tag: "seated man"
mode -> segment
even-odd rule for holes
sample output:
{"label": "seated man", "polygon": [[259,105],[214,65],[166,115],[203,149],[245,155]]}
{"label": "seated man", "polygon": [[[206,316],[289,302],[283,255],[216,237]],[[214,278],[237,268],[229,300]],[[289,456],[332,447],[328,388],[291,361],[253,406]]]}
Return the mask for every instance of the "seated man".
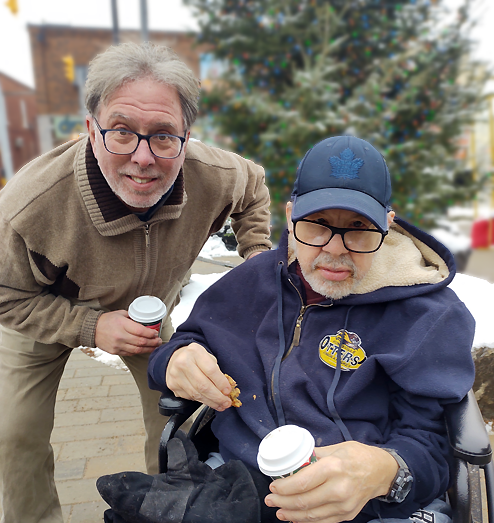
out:
{"label": "seated man", "polygon": [[[339,522],[392,518],[449,522],[449,507],[443,498],[449,482],[449,453],[443,417],[443,405],[459,401],[472,386],[475,373],[470,353],[475,324],[467,308],[447,286],[455,275],[454,261],[448,250],[428,234],[399,219],[389,207],[391,192],[390,176],[382,155],[364,140],[346,136],[325,139],[307,152],[299,167],[291,201],[287,206],[288,229],[276,250],[263,253],[230,272],[199,297],[190,316],[168,343],[155,350],[150,359],[149,378],[151,388],[163,390],[168,387],[177,396],[198,400],[218,410],[212,428],[219,441],[221,458],[227,463],[242,462],[255,480],[258,494],[252,502],[258,503],[263,520]],[[284,479],[266,480],[264,493],[259,486],[256,456],[261,439],[273,429],[286,423],[306,427],[315,437],[317,462]],[[241,390],[242,407],[232,409],[229,395],[231,387],[223,372],[233,377]],[[259,516],[234,514],[230,521],[257,521]],[[186,516],[190,501],[184,503],[185,521],[194,521]]]}

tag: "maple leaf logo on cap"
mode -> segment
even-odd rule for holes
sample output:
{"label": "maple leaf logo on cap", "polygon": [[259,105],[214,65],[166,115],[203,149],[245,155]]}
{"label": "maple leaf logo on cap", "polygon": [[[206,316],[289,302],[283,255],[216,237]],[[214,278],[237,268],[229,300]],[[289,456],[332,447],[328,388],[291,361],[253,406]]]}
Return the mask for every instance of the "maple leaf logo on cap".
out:
{"label": "maple leaf logo on cap", "polygon": [[340,157],[334,156],[328,158],[332,168],[331,176],[338,178],[343,178],[352,179],[359,178],[358,173],[364,162],[364,160],[360,158],[356,158],[354,152],[349,148],[347,148],[341,152]]}

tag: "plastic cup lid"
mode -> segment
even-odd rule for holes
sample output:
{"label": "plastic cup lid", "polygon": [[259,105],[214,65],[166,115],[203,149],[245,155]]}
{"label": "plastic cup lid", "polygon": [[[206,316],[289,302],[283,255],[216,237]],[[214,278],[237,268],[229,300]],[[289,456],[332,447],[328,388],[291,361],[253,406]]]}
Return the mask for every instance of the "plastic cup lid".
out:
{"label": "plastic cup lid", "polygon": [[135,321],[141,323],[148,323],[161,320],[166,315],[166,307],[162,300],[154,296],[141,296],[137,298],[130,304],[128,312],[130,317]]}
{"label": "plastic cup lid", "polygon": [[269,476],[281,476],[289,473],[299,468],[308,461],[313,451],[315,443],[313,437],[307,429],[293,425],[286,425],[276,429],[271,432],[261,441],[257,459],[260,471]]}

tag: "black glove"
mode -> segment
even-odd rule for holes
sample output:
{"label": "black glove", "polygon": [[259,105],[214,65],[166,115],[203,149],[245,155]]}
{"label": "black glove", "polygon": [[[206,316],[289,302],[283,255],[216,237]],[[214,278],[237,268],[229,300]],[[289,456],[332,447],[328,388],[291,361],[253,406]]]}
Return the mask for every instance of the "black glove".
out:
{"label": "black glove", "polygon": [[231,461],[214,470],[199,460],[194,444],[179,430],[176,435],[168,444],[168,469],[165,474],[149,475],[138,472],[126,472],[99,477],[96,484],[99,492],[112,509],[105,513],[105,523],[202,523],[210,521],[217,523],[258,523],[260,519],[260,501],[252,478],[244,464],[237,460]]}

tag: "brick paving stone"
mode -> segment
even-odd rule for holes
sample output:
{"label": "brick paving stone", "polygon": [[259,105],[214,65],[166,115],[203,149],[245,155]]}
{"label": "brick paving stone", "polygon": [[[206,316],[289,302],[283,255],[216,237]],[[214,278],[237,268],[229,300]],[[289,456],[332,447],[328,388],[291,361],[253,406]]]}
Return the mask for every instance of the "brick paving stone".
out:
{"label": "brick paving stone", "polygon": [[109,386],[118,385],[135,384],[135,381],[133,377],[130,373],[115,375],[107,375],[102,378],[102,385],[111,385]]}
{"label": "brick paving stone", "polygon": [[118,452],[117,439],[113,437],[111,438],[97,438],[90,440],[90,445],[84,442],[76,441],[78,442],[68,442],[60,444],[61,448],[58,459],[61,460],[72,460],[80,458],[88,458],[97,456],[110,455]]}
{"label": "brick paving stone", "polygon": [[79,402],[79,400],[75,399],[73,400],[61,401],[57,401],[55,407],[55,415],[57,415],[70,412],[75,412],[78,406]]}
{"label": "brick paving stone", "polygon": [[116,421],[127,420],[134,420],[142,418],[142,408],[139,406],[135,407],[128,407],[102,410],[101,413],[101,418],[100,418],[102,422]]}
{"label": "brick paving stone", "polygon": [[86,459],[76,459],[78,460],[62,461],[57,461],[55,464],[55,480],[58,481],[76,479],[83,479],[86,466]]}
{"label": "brick paving stone", "polygon": [[59,456],[61,452],[63,445],[62,443],[54,443],[52,442],[51,444],[54,456],[54,460],[60,459],[59,458]]}
{"label": "brick paving stone", "polygon": [[101,501],[85,503],[78,504],[73,506],[71,515],[70,519],[70,523],[101,523],[103,520],[103,512],[110,507],[102,500]]}
{"label": "brick paving stone", "polygon": [[109,390],[109,386],[99,385],[101,386],[87,387],[81,387],[68,389],[64,399],[74,399],[83,398],[104,396],[108,396]]}
{"label": "brick paving stone", "polygon": [[138,435],[136,436],[127,436],[116,438],[116,448],[118,453],[122,454],[126,453],[131,454],[144,451],[145,437],[144,435]]}
{"label": "brick paving stone", "polygon": [[65,376],[60,380],[59,390],[82,387],[93,387],[101,385],[103,377],[101,376],[91,376],[93,377],[69,378],[65,379]]}
{"label": "brick paving stone", "polygon": [[89,440],[97,438],[102,438],[125,435],[135,435],[144,433],[144,428],[132,420],[130,421],[123,421],[99,423],[94,425],[78,426],[55,427],[52,434],[52,441],[56,443],[62,442],[81,441]]}
{"label": "brick paving stone", "polygon": [[135,471],[146,472],[145,459],[142,451],[134,454],[128,454],[96,457],[88,459],[84,475],[85,478],[97,478],[103,475],[127,471]]}
{"label": "brick paving stone", "polygon": [[79,425],[83,425],[96,424],[100,419],[101,415],[101,411],[97,410],[90,410],[92,411],[78,412],[73,412],[61,413],[55,417],[55,427],[74,426]]}
{"label": "brick paving stone", "polygon": [[83,478],[83,479],[59,481],[57,483],[57,489],[60,501],[62,505],[73,505],[79,503],[83,503],[97,501],[101,501],[101,497],[97,490],[94,478]]}
{"label": "brick paving stone", "polygon": [[138,393],[138,389],[136,384],[132,381],[131,383],[120,385],[111,385],[109,391],[109,396],[116,396],[132,394],[133,392]]}
{"label": "brick paving stone", "polygon": [[56,401],[60,401],[64,400],[65,396],[67,391],[65,390],[58,390],[56,396]]}
{"label": "brick paving stone", "polygon": [[65,369],[69,369],[69,370],[73,369],[77,370],[78,369],[89,369],[94,368],[98,365],[104,365],[91,358],[83,353],[83,360],[71,361],[72,355],[66,364]]}
{"label": "brick paving stone", "polygon": [[[62,516],[64,520],[64,521],[68,522],[70,518],[70,516],[72,509],[72,505],[63,505],[62,508]],[[99,522],[101,520],[95,520],[95,523],[97,521]]]}
{"label": "brick paving stone", "polygon": [[[74,377],[78,378],[83,377],[101,376],[122,375],[122,370],[118,369],[102,364],[95,362],[97,365],[97,367],[86,368],[74,369]],[[64,376],[65,378],[65,371]]]}
{"label": "brick paving stone", "polygon": [[80,411],[98,409],[115,409],[123,407],[133,407],[141,405],[140,399],[138,393],[130,394],[118,396],[112,396],[88,398],[80,399],[75,411]]}

